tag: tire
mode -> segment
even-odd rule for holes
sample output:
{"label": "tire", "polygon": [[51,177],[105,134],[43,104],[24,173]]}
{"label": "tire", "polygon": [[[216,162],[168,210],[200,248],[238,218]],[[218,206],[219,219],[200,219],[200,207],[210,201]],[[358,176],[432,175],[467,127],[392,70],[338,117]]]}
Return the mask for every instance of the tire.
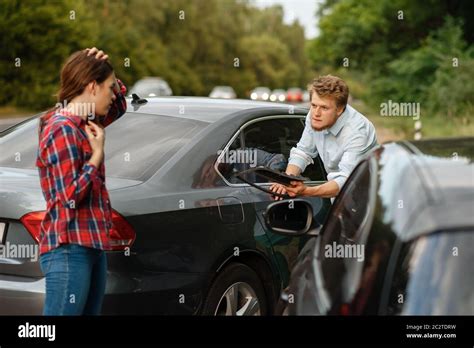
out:
{"label": "tire", "polygon": [[241,263],[231,263],[218,275],[211,286],[203,306],[202,315],[217,315],[234,316],[247,315],[267,315],[267,302],[263,286],[256,272],[249,267]]}

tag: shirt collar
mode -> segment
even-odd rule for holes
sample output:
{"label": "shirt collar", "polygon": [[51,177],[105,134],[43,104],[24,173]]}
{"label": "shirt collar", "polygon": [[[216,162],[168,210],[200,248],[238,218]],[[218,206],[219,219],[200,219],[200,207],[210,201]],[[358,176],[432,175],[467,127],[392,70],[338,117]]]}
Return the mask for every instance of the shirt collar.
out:
{"label": "shirt collar", "polygon": [[338,118],[334,125],[327,129],[325,133],[327,134],[330,133],[334,135],[336,137],[344,125],[345,123],[346,118],[347,120],[348,109],[347,104],[343,112]]}
{"label": "shirt collar", "polygon": [[69,111],[63,108],[58,111],[58,114],[67,117],[75,124],[79,127],[84,123],[85,123],[85,121],[82,117],[75,115]]}

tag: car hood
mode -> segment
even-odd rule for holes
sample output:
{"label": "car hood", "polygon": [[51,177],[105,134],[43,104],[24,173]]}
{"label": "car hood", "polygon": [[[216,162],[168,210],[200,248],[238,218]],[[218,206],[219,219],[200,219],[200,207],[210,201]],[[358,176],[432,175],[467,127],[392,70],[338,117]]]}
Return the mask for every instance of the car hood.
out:
{"label": "car hood", "polygon": [[[25,214],[32,211],[43,210],[47,207],[42,192],[37,170],[31,169],[24,169],[0,167],[0,218],[14,219],[18,219]],[[140,181],[109,177],[106,180],[109,192],[123,188],[143,183]]]}

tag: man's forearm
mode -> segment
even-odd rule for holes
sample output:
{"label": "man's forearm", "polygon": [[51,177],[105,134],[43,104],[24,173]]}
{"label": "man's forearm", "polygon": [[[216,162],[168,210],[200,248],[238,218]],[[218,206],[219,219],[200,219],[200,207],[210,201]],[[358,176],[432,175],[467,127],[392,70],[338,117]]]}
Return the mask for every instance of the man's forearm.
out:
{"label": "man's forearm", "polygon": [[300,175],[301,171],[301,169],[297,166],[292,164],[288,164],[286,171],[286,174],[290,175],[294,175],[296,176]]}
{"label": "man's forearm", "polygon": [[340,190],[338,184],[334,181],[330,181],[326,183],[318,186],[310,187],[308,186],[304,192],[303,191],[303,196],[316,196],[324,198],[329,198],[336,197]]}

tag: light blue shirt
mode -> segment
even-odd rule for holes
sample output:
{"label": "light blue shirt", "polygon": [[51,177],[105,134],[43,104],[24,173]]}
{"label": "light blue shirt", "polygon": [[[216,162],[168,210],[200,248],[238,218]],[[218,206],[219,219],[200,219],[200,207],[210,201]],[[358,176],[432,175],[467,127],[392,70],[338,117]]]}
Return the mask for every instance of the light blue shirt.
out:
{"label": "light blue shirt", "polygon": [[327,129],[320,131],[314,130],[311,125],[311,110],[306,117],[305,127],[301,138],[296,147],[292,148],[290,153],[289,164],[296,165],[303,172],[308,165],[314,163],[313,159],[319,154],[326,170],[328,181],[334,180],[341,189],[350,174],[360,160],[368,151],[377,145],[376,133],[373,124],[364,116],[356,110],[347,104],[345,109],[334,125]]}

